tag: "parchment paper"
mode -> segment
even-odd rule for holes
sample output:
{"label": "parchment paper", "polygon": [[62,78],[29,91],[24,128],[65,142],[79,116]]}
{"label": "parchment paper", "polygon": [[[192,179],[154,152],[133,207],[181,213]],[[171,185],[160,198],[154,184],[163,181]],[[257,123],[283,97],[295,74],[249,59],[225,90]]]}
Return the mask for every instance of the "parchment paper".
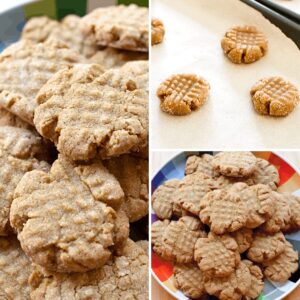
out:
{"label": "parchment paper", "polygon": [[270,0],[277,4],[281,5],[286,8],[291,10],[299,14],[300,16],[300,0]]}
{"label": "parchment paper", "polygon": [[[253,150],[266,149],[279,149],[300,148],[300,105],[288,116],[284,118],[274,118],[257,114],[254,110],[249,91],[253,84],[262,77],[268,76],[279,75],[292,82],[300,89],[300,52],[296,45],[258,12],[238,0],[153,0],[152,15],[163,20],[166,30],[166,35],[163,43],[152,47],[151,54],[151,102],[150,106],[151,120],[151,144],[154,149],[249,149]],[[203,107],[190,115],[182,117],[171,116],[161,111],[159,107],[160,102],[156,95],[156,90],[159,84],[172,73],[193,72],[205,77],[209,81],[211,88],[209,99]],[[236,65],[230,62],[224,55],[220,46],[220,41],[226,30],[232,26],[241,24],[247,24],[256,26],[265,33],[269,41],[269,53],[259,61],[249,65]]]}

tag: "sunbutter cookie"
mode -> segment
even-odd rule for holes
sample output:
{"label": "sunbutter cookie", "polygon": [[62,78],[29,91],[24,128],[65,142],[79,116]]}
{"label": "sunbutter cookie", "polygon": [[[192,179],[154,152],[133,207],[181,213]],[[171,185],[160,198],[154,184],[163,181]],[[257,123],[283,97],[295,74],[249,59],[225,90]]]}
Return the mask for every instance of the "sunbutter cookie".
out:
{"label": "sunbutter cookie", "polygon": [[[66,68],[55,74],[39,92],[36,98],[38,105],[35,111],[34,124],[41,135],[51,140],[56,144],[59,151],[74,160],[85,160],[97,157],[111,157],[130,152],[137,151],[147,145],[148,132],[147,128],[148,124],[148,107],[147,93],[141,89],[137,89],[137,83],[130,79],[124,77],[122,82],[118,74],[122,70],[111,70],[106,75],[100,66],[95,64],[77,64],[72,67]],[[113,73],[118,79],[114,80]],[[80,110],[80,118],[77,117]]]}
{"label": "sunbutter cookie", "polygon": [[29,281],[31,288],[30,296],[32,300],[37,300],[41,299],[50,300],[55,299],[66,300],[89,299],[132,299],[141,300],[148,299],[148,258],[143,249],[129,239],[120,256],[116,256],[109,260],[102,268],[84,273],[72,273],[68,274],[51,272],[35,265]]}
{"label": "sunbutter cookie", "polygon": [[259,32],[254,26],[235,26],[227,31],[224,37],[221,42],[222,47],[224,52],[227,56],[232,62],[237,64],[246,63],[252,63],[258,60],[266,54],[268,47],[268,43],[266,38],[263,33]]}
{"label": "sunbutter cookie", "polygon": [[94,10],[82,19],[84,31],[86,35],[96,41],[98,45],[122,49],[138,51],[144,51],[148,52],[148,9],[144,7],[139,7],[136,5],[132,4],[128,6],[123,5],[99,8]]}
{"label": "sunbutter cookie", "polygon": [[18,300],[29,299],[30,288],[28,284],[28,279],[31,273],[32,268],[31,266],[31,262],[22,250],[17,239],[13,235],[5,238],[0,236],[0,299],[7,300],[11,299]]}
{"label": "sunbutter cookie", "polygon": [[152,18],[151,23],[151,44],[153,45],[161,43],[163,39],[165,34],[165,30],[164,25],[162,21],[156,18]]}
{"label": "sunbutter cookie", "polygon": [[255,170],[256,159],[254,155],[250,152],[240,152],[221,152],[217,154],[213,157],[212,164],[215,171],[223,175],[233,177],[246,177],[252,175]]}
{"label": "sunbutter cookie", "polygon": [[196,264],[186,264],[188,265],[180,264],[175,264],[174,269],[174,283],[175,287],[179,289],[188,297],[192,299],[197,299],[201,297],[201,296],[205,294],[204,281],[203,275],[201,271]]}
{"label": "sunbutter cookie", "polygon": [[122,208],[125,212],[131,222],[137,221],[148,214],[148,162],[147,160],[130,155],[122,155],[122,156],[105,161],[104,160],[104,164],[110,172],[115,176],[124,192],[125,196],[125,200],[123,204],[122,203]]}
{"label": "sunbutter cookie", "polygon": [[194,74],[177,74],[171,76],[161,83],[157,90],[157,96],[160,98],[161,102],[160,106],[163,111],[172,115],[185,115],[189,114],[193,111],[201,107],[207,100],[210,87],[208,83],[205,79]]}
{"label": "sunbutter cookie", "polygon": [[44,161],[39,161],[36,157],[44,156],[44,151],[46,151],[40,137],[28,130],[24,129],[6,126],[2,126],[0,129],[0,202],[0,236],[5,236],[10,232],[9,215],[11,205],[13,198],[14,191],[18,183],[26,172],[36,169],[46,171],[50,166]]}
{"label": "sunbutter cookie", "polygon": [[240,262],[240,255],[238,251],[238,246],[236,242],[233,238],[228,235],[223,235],[219,236],[214,234],[210,232],[207,238],[199,238],[195,245],[195,249],[194,258],[198,265],[200,269],[206,277],[224,277],[228,276],[233,272]]}
{"label": "sunbutter cookie", "polygon": [[295,251],[290,243],[286,241],[285,251],[278,256],[271,260],[263,262],[264,270],[264,275],[270,280],[277,282],[284,282],[288,280],[292,274],[293,273],[298,269],[298,253]]}
{"label": "sunbutter cookie", "polygon": [[208,154],[204,154],[200,156],[194,155],[188,157],[186,163],[185,170],[185,174],[187,175],[195,173],[202,173],[208,176],[212,177],[215,175],[214,172],[212,165],[213,156]]}
{"label": "sunbutter cookie", "polygon": [[69,66],[82,61],[82,57],[74,50],[69,49],[66,45],[59,42],[52,41],[45,43],[37,44],[33,44],[28,41],[24,40],[9,47],[2,52],[0,56],[0,106],[8,110],[30,124],[33,124],[34,110],[36,107],[35,97],[42,86],[47,82],[50,77],[63,67]]}
{"label": "sunbutter cookie", "polygon": [[291,83],[287,81],[280,77],[270,77],[264,78],[260,80],[252,87],[250,92],[252,97],[252,101],[255,109],[257,113],[264,115],[268,115],[278,117],[285,116],[292,112],[295,108],[299,102],[299,93],[296,87]]}
{"label": "sunbutter cookie", "polygon": [[54,162],[49,173],[38,171],[29,172],[24,175],[16,188],[10,214],[10,221],[12,226],[18,234],[18,238],[25,253],[30,257],[32,261],[51,270],[62,272],[82,272],[100,267],[110,258],[116,239],[116,212],[109,205],[117,209],[123,201],[124,194],[117,180],[98,162],[88,165],[73,164],[68,160],[60,155],[58,159]]}
{"label": "sunbutter cookie", "polygon": [[284,235],[280,232],[273,234],[275,235],[270,235],[263,232],[258,232],[254,234],[254,239],[250,248],[247,253],[248,258],[255,262],[261,263],[267,260],[273,259],[279,255],[285,250],[286,246],[286,241]]}

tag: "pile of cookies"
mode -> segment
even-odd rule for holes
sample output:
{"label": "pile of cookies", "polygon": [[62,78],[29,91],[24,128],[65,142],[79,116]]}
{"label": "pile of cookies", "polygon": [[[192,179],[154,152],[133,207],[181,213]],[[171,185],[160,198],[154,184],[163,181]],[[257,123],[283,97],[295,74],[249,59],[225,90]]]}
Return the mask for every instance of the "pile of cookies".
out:
{"label": "pile of cookies", "polygon": [[60,22],[44,17],[32,18],[24,27],[21,40],[4,50],[0,55],[0,212],[0,299],[67,300],[78,299],[148,299],[148,240],[133,241],[129,236],[129,232],[135,225],[131,223],[147,218],[148,210],[148,9],[131,5],[100,8],[83,17],[69,15]]}
{"label": "pile of cookies", "polygon": [[287,281],[298,268],[298,254],[293,248],[292,244],[286,240],[284,233],[293,232],[300,230],[300,198],[290,194],[280,193],[277,189],[280,179],[277,169],[267,161],[256,157],[250,152],[220,152],[214,156],[207,154],[200,156],[189,156],[186,162],[185,177],[181,179],[173,179],[165,182],[156,189],[152,196],[152,207],[159,220],[152,224],[152,238],[153,250],[161,257],[174,263],[174,285],[188,297],[195,299],[207,294],[215,296],[221,300],[238,299],[257,299],[264,287],[264,278],[281,283]]}

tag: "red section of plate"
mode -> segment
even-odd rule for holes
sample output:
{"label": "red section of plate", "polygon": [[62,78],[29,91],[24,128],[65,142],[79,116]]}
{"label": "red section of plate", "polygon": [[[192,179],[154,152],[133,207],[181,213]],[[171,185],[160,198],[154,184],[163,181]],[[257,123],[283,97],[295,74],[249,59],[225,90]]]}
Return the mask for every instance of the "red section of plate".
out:
{"label": "red section of plate", "polygon": [[159,257],[153,252],[152,253],[152,269],[156,275],[159,279],[159,280],[163,282],[167,280],[172,276],[173,272],[173,268],[172,264],[163,260]]}

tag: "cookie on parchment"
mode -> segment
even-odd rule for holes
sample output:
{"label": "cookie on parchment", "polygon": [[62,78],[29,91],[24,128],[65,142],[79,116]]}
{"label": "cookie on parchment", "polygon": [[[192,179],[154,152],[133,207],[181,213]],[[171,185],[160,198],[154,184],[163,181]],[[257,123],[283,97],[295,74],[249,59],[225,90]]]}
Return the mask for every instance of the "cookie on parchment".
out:
{"label": "cookie on parchment", "polygon": [[206,238],[199,238],[195,245],[195,249],[194,258],[198,265],[200,269],[206,277],[212,278],[213,277],[224,277],[229,276],[233,272],[240,262],[240,255],[238,250],[238,246],[236,242],[233,238],[228,235],[223,235],[219,236],[214,234],[211,231]]}
{"label": "cookie on parchment", "polygon": [[100,267],[108,261],[117,241],[121,242],[115,231],[116,223],[116,211],[109,206],[118,209],[123,202],[124,194],[117,180],[99,161],[88,165],[73,164],[60,154],[58,159],[54,162],[49,173],[41,171],[34,171],[26,173],[18,184],[15,191],[10,213],[10,223],[18,235],[23,250],[31,259],[35,263],[57,272],[83,272]]}
{"label": "cookie on parchment", "polygon": [[151,23],[151,44],[153,45],[161,43],[163,39],[165,34],[165,30],[163,22],[159,19],[155,18],[152,18]]}
{"label": "cookie on parchment", "polygon": [[227,152],[221,152],[217,154],[213,157],[212,163],[213,167],[216,172],[226,176],[235,177],[246,177],[251,175],[255,171],[256,157],[250,152],[237,152]]}
{"label": "cookie on parchment", "polygon": [[157,90],[157,95],[161,101],[160,108],[165,112],[172,115],[176,115],[180,116],[189,114],[194,111],[201,107],[207,100],[210,87],[208,83],[205,79],[194,74],[177,74],[169,77],[163,82],[160,85]]}
{"label": "cookie on parchment", "polygon": [[299,102],[299,92],[297,88],[291,83],[287,81],[280,77],[276,77],[274,76],[261,79],[252,87],[250,93],[252,97],[252,101],[255,109],[259,114],[272,116],[279,117],[285,116],[292,112],[295,108]]}
{"label": "cookie on parchment", "polygon": [[148,37],[149,33],[148,26],[148,8],[143,7],[139,7],[136,5],[132,4],[128,6],[121,5],[117,6],[104,7],[93,10],[92,12],[83,17],[82,22],[83,29],[86,36],[93,39],[98,45],[128,50],[148,52]]}
{"label": "cookie on parchment", "polygon": [[121,254],[112,258],[101,268],[84,273],[57,273],[49,271],[39,266],[35,265],[29,280],[31,291],[30,296],[32,300],[37,300],[42,299],[46,300],[59,299],[63,300],[92,299],[135,299],[139,300],[148,299],[148,258],[143,249],[129,239]]}
{"label": "cookie on parchment", "polygon": [[19,117],[28,123],[33,124],[34,111],[37,105],[35,98],[40,89],[48,80],[51,76],[64,67],[69,66],[82,61],[82,57],[74,50],[69,49],[66,45],[60,42],[53,41],[37,44],[33,44],[26,40],[23,40],[5,49],[0,56],[0,106],[6,109]]}
{"label": "cookie on parchment", "polygon": [[259,32],[254,26],[235,26],[227,31],[224,38],[222,39],[221,44],[224,52],[227,56],[232,62],[237,64],[246,63],[252,63],[258,60],[266,54],[268,47],[268,43],[266,38],[263,33]]}
{"label": "cookie on parchment", "polygon": [[200,156],[195,155],[189,156],[186,161],[185,172],[186,176],[187,175],[199,172],[211,177],[215,176],[214,171],[212,165],[213,156],[209,154],[204,154]]}
{"label": "cookie on parchment", "polygon": [[298,255],[297,251],[294,250],[292,244],[291,244],[287,241],[286,240],[286,245],[284,251],[278,256],[273,259],[268,261],[264,261],[263,264],[264,269],[263,272],[264,274],[269,280],[277,282],[284,282],[288,280],[292,274],[293,273],[298,269]]}
{"label": "cookie on parchment", "polygon": [[137,221],[148,214],[148,160],[147,160],[130,155],[122,155],[122,156],[114,158],[108,160],[103,162],[109,171],[111,173],[115,176],[124,192],[125,196],[125,200],[123,204],[122,203],[122,208],[125,212],[131,222]]}
{"label": "cookie on parchment", "polygon": [[[121,82],[118,69],[113,70],[118,80],[114,81],[111,71],[108,76],[100,66],[95,64],[78,64],[71,67],[65,68],[54,75],[43,87],[39,92],[36,99],[38,106],[35,111],[34,124],[41,135],[51,140],[56,144],[59,151],[74,160],[85,160],[97,157],[110,157],[140,150],[148,144],[148,96],[144,90],[135,88],[137,84],[131,79],[127,81],[125,76]],[[80,110],[80,118],[77,117]]]}
{"label": "cookie on parchment", "polygon": [[238,246],[238,249],[239,253],[243,253],[248,250],[251,245],[253,241],[253,233],[251,229],[246,228],[242,228],[239,230],[231,233],[230,236],[234,238]]}
{"label": "cookie on parchment", "polygon": [[282,232],[275,233],[274,235],[270,235],[263,232],[254,232],[254,238],[250,248],[247,253],[248,258],[255,262],[261,263],[265,261],[273,259],[279,255],[285,250],[286,246],[286,240]]}
{"label": "cookie on parchment", "polygon": [[204,281],[203,275],[201,271],[196,264],[175,264],[174,267],[174,284],[176,288],[180,290],[188,297],[192,299],[197,299],[201,297],[201,296],[205,294]]}
{"label": "cookie on parchment", "polygon": [[31,266],[31,262],[27,256],[23,252],[18,241],[15,236],[10,236],[6,237],[0,237],[0,299],[7,300],[11,299],[18,300],[29,299],[30,288],[28,284],[28,279],[31,273],[32,268]]}

